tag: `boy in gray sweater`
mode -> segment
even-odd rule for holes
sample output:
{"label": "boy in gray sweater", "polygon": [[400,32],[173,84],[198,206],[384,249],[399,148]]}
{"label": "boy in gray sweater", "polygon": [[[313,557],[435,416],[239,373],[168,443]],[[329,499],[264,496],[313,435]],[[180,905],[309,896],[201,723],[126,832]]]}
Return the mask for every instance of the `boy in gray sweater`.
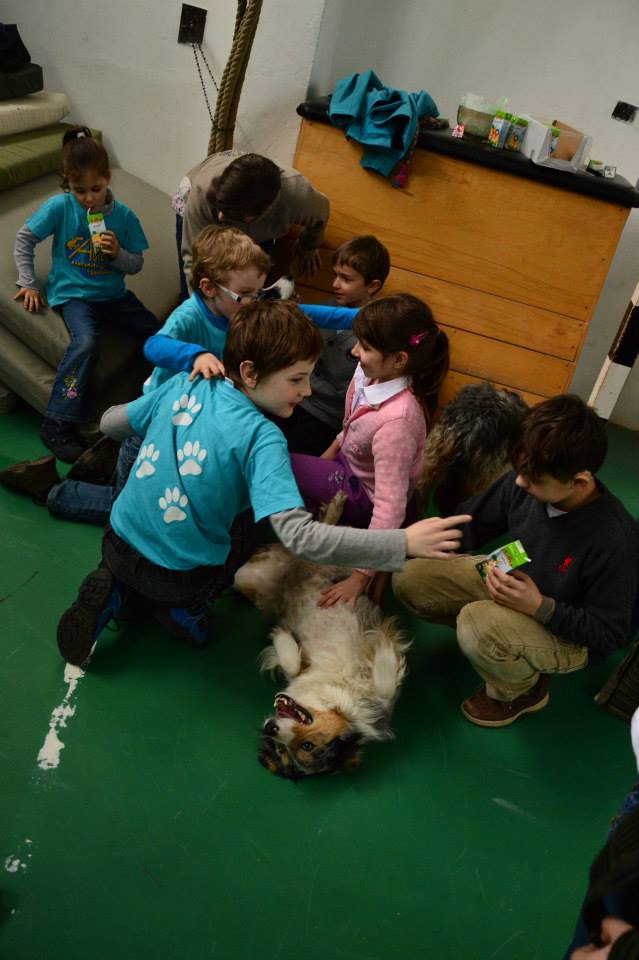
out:
{"label": "boy in gray sweater", "polygon": [[608,451],[605,427],[594,412],[577,396],[561,395],[542,402],[527,413],[510,440],[510,457],[515,469],[457,509],[474,517],[464,532],[462,548],[473,549],[498,536],[521,541],[530,559],[525,571],[504,572],[490,565],[485,583],[476,568],[478,556],[462,555],[443,566],[436,561],[410,561],[393,582],[395,593],[409,609],[425,620],[456,626],[459,645],[485,684],[460,705],[465,718],[479,726],[500,727],[513,723],[521,714],[539,711],[548,704],[548,674],[570,672],[603,659],[628,643],[631,613],[637,586],[638,548],[636,523],[621,503],[595,476]]}

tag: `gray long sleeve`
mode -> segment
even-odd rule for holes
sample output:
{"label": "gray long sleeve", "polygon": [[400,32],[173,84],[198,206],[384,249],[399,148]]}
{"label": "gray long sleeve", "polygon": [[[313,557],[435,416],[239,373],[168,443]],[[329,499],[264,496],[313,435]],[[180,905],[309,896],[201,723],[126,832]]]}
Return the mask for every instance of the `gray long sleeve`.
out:
{"label": "gray long sleeve", "polygon": [[102,415],[100,423],[100,431],[107,436],[120,441],[134,434],[126,414],[126,403],[109,407]]}
{"label": "gray long sleeve", "polygon": [[321,523],[313,520],[311,515],[301,507],[271,515],[270,519],[271,525],[278,538],[286,548],[301,559],[311,562],[357,568],[362,567],[376,570],[397,571],[403,569],[406,556],[406,539],[404,530],[358,529]]}
{"label": "gray long sleeve", "polygon": [[121,273],[131,275],[138,273],[142,268],[144,260],[143,254],[138,252],[134,253],[128,251],[120,247],[116,255],[111,262]]}
{"label": "gray long sleeve", "polygon": [[14,246],[14,257],[18,274],[17,286],[35,290],[39,289],[34,269],[35,259],[35,247],[39,240],[27,226],[23,225],[17,233]]}

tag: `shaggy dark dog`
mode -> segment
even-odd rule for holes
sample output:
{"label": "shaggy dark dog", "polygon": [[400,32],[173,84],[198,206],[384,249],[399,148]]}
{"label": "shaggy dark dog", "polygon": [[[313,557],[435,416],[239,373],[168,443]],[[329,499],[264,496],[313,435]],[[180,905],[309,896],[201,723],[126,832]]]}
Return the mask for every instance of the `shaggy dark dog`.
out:
{"label": "shaggy dark dog", "polygon": [[485,489],[510,468],[507,455],[507,444],[510,434],[528,408],[519,394],[508,390],[497,390],[490,384],[484,382],[463,387],[443,410],[441,417],[426,439],[424,469],[419,492],[425,501],[430,487],[435,486],[434,502],[441,515],[453,514],[458,504]]}

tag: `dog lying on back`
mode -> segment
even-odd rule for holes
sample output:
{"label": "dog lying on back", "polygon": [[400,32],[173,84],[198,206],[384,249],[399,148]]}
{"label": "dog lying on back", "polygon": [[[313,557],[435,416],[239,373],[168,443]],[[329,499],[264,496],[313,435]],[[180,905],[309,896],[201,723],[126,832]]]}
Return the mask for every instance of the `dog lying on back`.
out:
{"label": "dog lying on back", "polygon": [[360,747],[366,742],[391,739],[390,717],[406,670],[404,653],[408,646],[392,618],[384,619],[381,610],[366,597],[359,597],[355,609],[344,603],[326,609],[316,606],[322,591],[333,582],[348,575],[348,569],[313,565],[297,559],[276,543],[256,555],[236,573],[235,588],[264,613],[279,622],[271,634],[272,643],[260,654],[261,670],[279,670],[288,682],[286,690],[275,695],[274,711],[262,725],[259,761],[274,774],[295,780],[312,774],[333,773],[355,766],[359,761]]}
{"label": "dog lying on back", "polygon": [[528,407],[519,394],[508,390],[497,390],[491,384],[484,382],[463,387],[443,410],[440,418],[428,436],[425,445],[424,469],[419,486],[422,503],[426,500],[430,488],[435,485],[434,502],[438,512],[445,516],[453,514],[460,503],[487,488],[510,468],[507,451],[508,438]]}

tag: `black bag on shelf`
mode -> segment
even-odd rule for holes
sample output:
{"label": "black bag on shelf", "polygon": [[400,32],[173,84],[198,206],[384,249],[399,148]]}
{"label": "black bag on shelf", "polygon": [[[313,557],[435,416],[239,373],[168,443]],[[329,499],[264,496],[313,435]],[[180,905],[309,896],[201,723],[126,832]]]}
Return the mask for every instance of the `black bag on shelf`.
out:
{"label": "black bag on shelf", "polygon": [[0,72],[11,72],[22,68],[30,62],[31,58],[29,53],[21,38],[16,24],[8,24],[0,23]]}

